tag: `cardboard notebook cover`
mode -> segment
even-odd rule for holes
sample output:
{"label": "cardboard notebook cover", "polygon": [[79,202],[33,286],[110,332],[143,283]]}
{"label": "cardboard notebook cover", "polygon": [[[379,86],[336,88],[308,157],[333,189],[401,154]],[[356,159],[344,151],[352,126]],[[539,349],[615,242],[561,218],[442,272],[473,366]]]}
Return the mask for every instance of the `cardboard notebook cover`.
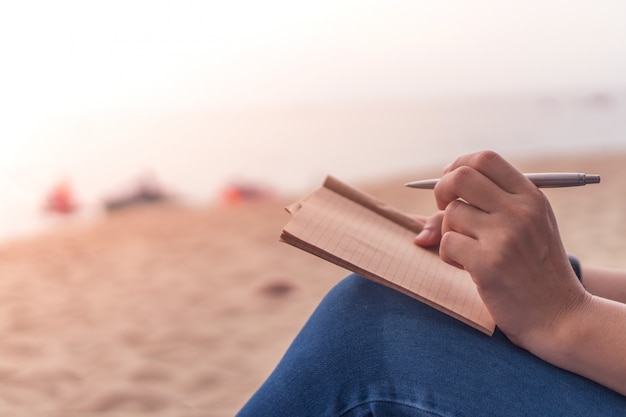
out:
{"label": "cardboard notebook cover", "polygon": [[386,285],[429,305],[489,335],[494,334],[495,324],[479,295],[474,283],[467,272],[447,264],[440,259],[436,250],[421,248],[413,243],[414,237],[421,229],[421,225],[411,217],[373,197],[329,176],[321,187],[285,209],[293,216],[281,233],[280,240],[379,283]]}

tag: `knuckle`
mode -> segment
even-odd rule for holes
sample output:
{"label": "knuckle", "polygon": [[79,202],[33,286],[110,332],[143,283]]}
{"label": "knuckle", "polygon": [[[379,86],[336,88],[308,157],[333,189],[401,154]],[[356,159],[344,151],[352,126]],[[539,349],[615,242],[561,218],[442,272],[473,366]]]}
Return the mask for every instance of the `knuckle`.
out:
{"label": "knuckle", "polygon": [[454,229],[454,225],[457,221],[456,210],[457,212],[457,200],[452,200],[454,201],[449,202],[443,211],[444,214],[442,226],[442,230],[448,231]]}
{"label": "knuckle", "polygon": [[448,165],[447,169],[457,167],[463,165],[462,161],[464,157],[462,156],[458,156],[460,157],[456,157],[453,162]]}
{"label": "knuckle", "polygon": [[517,238],[510,230],[512,229],[504,230],[501,228],[496,233],[496,235],[491,237],[489,244],[491,251],[486,258],[491,266],[499,266],[503,263],[502,259],[512,252],[514,253],[518,252],[516,248],[518,245],[516,240]]}
{"label": "knuckle", "polygon": [[525,195],[525,198],[520,201],[517,201],[512,208],[514,217],[521,223],[534,223],[539,218],[543,218],[548,211],[549,205],[547,198],[539,189],[536,189]]}
{"label": "knuckle", "polygon": [[461,166],[454,171],[451,177],[452,184],[457,186],[461,186],[467,183],[475,174],[475,170],[468,166]]}
{"label": "knuckle", "polygon": [[450,202],[447,206],[444,211],[444,215],[448,221],[453,220],[462,215],[463,211],[465,208],[465,203],[457,199]]}
{"label": "knuckle", "polygon": [[443,251],[442,250],[447,254],[449,254],[451,249],[453,245],[454,236],[454,232],[452,230],[448,230],[443,233],[440,243],[440,251]]}
{"label": "knuckle", "polygon": [[455,211],[457,210],[458,206],[458,200],[453,200],[455,201],[451,201],[446,207],[444,211],[444,216],[448,217],[448,218],[452,216]]}
{"label": "knuckle", "polygon": [[485,150],[480,152],[476,154],[475,162],[478,168],[479,167],[484,167],[492,163],[493,160],[501,158],[501,156],[497,153],[493,151],[489,150]]}
{"label": "knuckle", "polygon": [[[481,258],[481,271],[506,271],[510,267],[511,261],[507,255],[508,251],[502,250],[507,246],[502,242],[495,243],[500,246],[498,250],[488,250],[483,252]],[[493,285],[496,283],[485,277],[482,283],[484,285]],[[491,274],[484,274],[487,275],[491,278]]]}
{"label": "knuckle", "polygon": [[450,236],[449,232],[447,231],[445,231],[442,235],[442,237],[440,241],[440,254],[442,254],[446,249],[449,242]]}
{"label": "knuckle", "polygon": [[440,258],[446,262],[447,262],[451,259],[450,256],[450,250],[452,235],[449,231],[446,231],[442,236],[439,247],[439,254]]}

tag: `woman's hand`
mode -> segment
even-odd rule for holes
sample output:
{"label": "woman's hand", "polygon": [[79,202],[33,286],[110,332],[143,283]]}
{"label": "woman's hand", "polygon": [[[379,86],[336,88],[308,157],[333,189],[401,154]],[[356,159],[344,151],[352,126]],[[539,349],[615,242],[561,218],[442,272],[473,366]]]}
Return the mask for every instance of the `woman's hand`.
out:
{"label": "woman's hand", "polygon": [[435,196],[441,212],[422,220],[425,229],[414,241],[421,246],[439,246],[440,256],[444,261],[467,270],[476,284],[479,293],[500,329],[515,343],[550,363],[591,379],[626,396],[626,306],[621,301],[625,293],[618,291],[623,274],[601,272],[583,268],[583,276],[587,276],[590,286],[611,296],[615,301],[592,295],[584,289],[574,274],[562,244],[550,204],[539,189],[497,154],[489,151],[460,157],[445,169],[444,175],[435,188]]}
{"label": "woman's hand", "polygon": [[[476,284],[480,295],[500,329],[516,344],[532,350],[533,345],[548,335],[554,335],[564,319],[585,306],[587,295],[574,274],[562,244],[555,219],[549,203],[541,191],[500,156],[492,152],[481,152],[460,157],[446,168],[443,176],[434,190],[438,208],[445,211],[426,220],[425,231],[416,238],[416,243],[426,247],[440,239],[440,256],[446,262],[468,271]],[[436,226],[441,219],[441,227]]]}

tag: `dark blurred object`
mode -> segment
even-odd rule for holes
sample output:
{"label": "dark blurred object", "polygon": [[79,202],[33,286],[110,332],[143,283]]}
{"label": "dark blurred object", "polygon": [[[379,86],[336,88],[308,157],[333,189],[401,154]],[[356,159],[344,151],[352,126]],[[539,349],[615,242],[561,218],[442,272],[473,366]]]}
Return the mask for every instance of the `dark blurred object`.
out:
{"label": "dark blurred object", "polygon": [[615,98],[611,94],[604,92],[597,92],[584,97],[584,102],[588,105],[592,107],[599,108],[607,108],[612,107],[615,103]]}
{"label": "dark blurred object", "polygon": [[48,195],[44,207],[47,212],[63,215],[70,215],[78,210],[78,205],[75,200],[74,193],[71,187],[67,181],[62,181],[55,185]]}
{"label": "dark blurred object", "polygon": [[264,295],[273,298],[280,298],[285,296],[291,292],[295,290],[295,286],[291,282],[279,280],[280,281],[270,282],[266,284],[260,288],[260,292]]}
{"label": "dark blurred object", "polygon": [[172,198],[156,180],[153,176],[144,176],[128,191],[122,192],[115,196],[105,198],[103,204],[106,211],[111,212],[138,206],[161,203],[171,201]]}

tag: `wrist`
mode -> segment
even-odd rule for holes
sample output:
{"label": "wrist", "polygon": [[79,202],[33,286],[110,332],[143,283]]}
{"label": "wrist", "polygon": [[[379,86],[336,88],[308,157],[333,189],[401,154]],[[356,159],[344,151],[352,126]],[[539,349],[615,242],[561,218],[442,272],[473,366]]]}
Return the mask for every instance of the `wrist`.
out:
{"label": "wrist", "polygon": [[589,323],[594,296],[583,289],[579,293],[572,296],[570,302],[563,306],[554,320],[545,328],[545,332],[536,335],[533,346],[529,350],[537,356],[561,368],[570,369],[573,362],[580,360],[579,356],[581,347],[591,337],[592,333]]}

